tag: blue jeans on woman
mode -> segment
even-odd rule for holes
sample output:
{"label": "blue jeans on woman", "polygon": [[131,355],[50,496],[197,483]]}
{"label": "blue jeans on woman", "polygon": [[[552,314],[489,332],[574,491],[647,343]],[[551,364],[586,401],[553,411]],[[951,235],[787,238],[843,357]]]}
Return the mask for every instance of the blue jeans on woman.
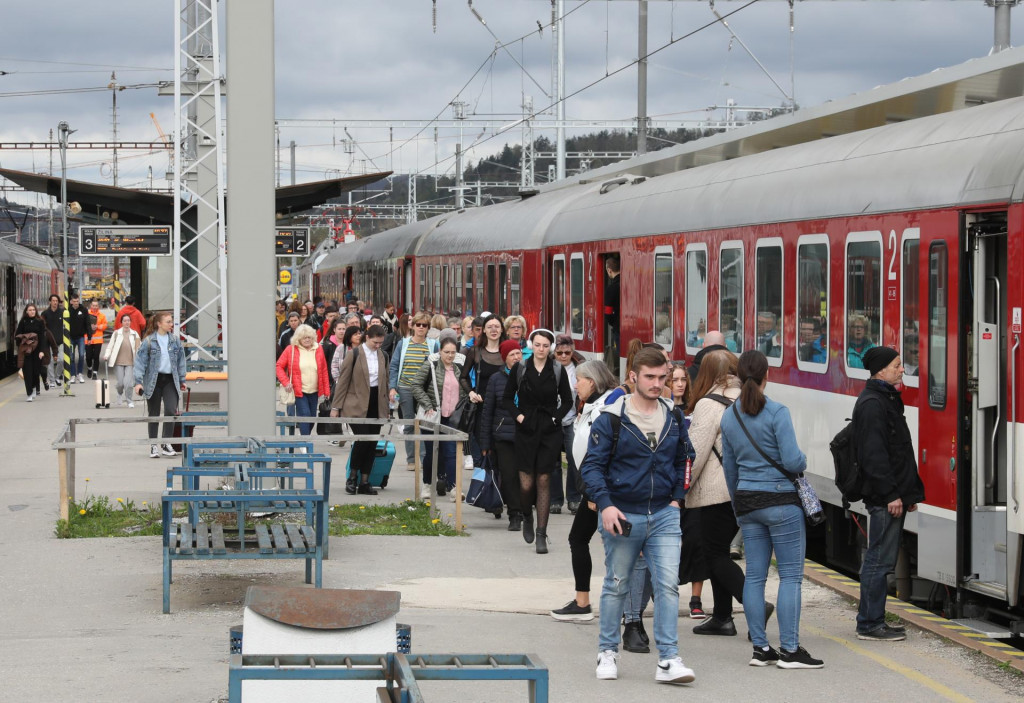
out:
{"label": "blue jeans on woman", "polygon": [[633,524],[630,536],[606,533],[599,516],[598,527],[604,544],[606,572],[600,602],[600,618],[599,651],[609,650],[618,651],[620,640],[620,625],[635,563],[642,551],[652,574],[654,605],[653,634],[661,660],[678,657],[678,569],[681,543],[680,512],[678,508],[667,506],[652,515],[632,513],[624,513],[626,519]]}
{"label": "blue jeans on woman", "polygon": [[780,580],[777,607],[781,646],[790,653],[799,647],[799,625],[801,606],[801,592],[806,544],[805,535],[806,527],[802,507],[795,505],[780,505],[762,509],[737,517],[745,541],[746,572],[743,593],[744,612],[753,646],[761,648],[769,645],[765,629],[765,584],[771,557],[774,550]]}
{"label": "blue jeans on woman", "polygon": [[[296,395],[294,407],[294,415],[301,417],[316,417],[317,413],[318,399],[316,392],[300,396]],[[305,423],[299,422],[300,435],[311,435],[312,423]]]}

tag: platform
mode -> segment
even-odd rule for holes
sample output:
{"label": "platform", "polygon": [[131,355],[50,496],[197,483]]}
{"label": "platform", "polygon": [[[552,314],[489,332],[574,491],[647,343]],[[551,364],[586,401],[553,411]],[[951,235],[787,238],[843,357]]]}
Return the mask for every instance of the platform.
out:
{"label": "platform", "polygon": [[[1020,701],[1024,679],[944,638],[911,627],[906,643],[857,642],[854,633],[854,611],[849,598],[806,580],[803,591],[802,645],[827,663],[821,671],[789,672],[748,667],[750,651],[741,614],[737,618],[738,638],[699,637],[690,633],[695,621],[679,618],[681,656],[698,678],[686,691],[671,691],[653,681],[657,655],[622,653],[618,682],[594,680],[598,625],[555,623],[546,612],[569,601],[573,587],[567,537],[573,516],[565,514],[550,518],[551,554],[540,556],[501,520],[467,506],[464,520],[471,535],[465,538],[369,537],[334,538],[322,581],[326,588],[388,589],[402,592],[400,619],[414,628],[413,653],[482,652],[535,652],[551,671],[551,700],[585,700],[594,703],[685,698],[689,701],[752,700],[774,701],[871,700]],[[58,541],[52,534],[57,514],[56,460],[50,445],[68,416],[142,413],[142,406],[96,411],[89,383],[78,397],[62,399],[52,390],[28,405],[19,378],[0,380],[0,501],[0,609],[3,700],[160,701],[227,701],[230,627],[240,623],[245,592],[251,584],[295,585],[294,564],[240,561],[177,565],[175,573],[175,611],[162,616],[160,537]],[[159,500],[169,459],[149,459],[144,447],[82,452],[78,459],[77,493],[101,494],[150,502]],[[412,472],[405,469],[400,450],[391,485],[377,496],[346,496],[341,471],[332,479],[332,502],[395,502],[412,494]],[[480,685],[431,681],[423,687],[428,701],[484,700]],[[486,689],[486,700],[523,701],[521,683],[497,683]],[[599,597],[603,557],[599,539],[593,540],[593,597]],[[324,444],[343,467],[348,450]],[[768,635],[777,643],[778,627],[773,618]],[[448,513],[454,505],[443,498],[438,504]],[[690,589],[683,587],[680,602],[685,605]]]}

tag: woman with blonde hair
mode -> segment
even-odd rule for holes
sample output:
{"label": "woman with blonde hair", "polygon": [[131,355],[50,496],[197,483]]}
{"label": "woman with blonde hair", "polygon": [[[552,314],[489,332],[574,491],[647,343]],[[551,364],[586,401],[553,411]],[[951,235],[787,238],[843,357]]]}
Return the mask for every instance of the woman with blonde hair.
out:
{"label": "woman with blonde hair", "polygon": [[439,339],[440,332],[448,328],[448,320],[444,315],[438,314],[434,314],[430,319],[430,327],[427,334],[427,338],[436,340]]}
{"label": "woman with blonde hair", "polygon": [[696,456],[692,462],[690,487],[686,495],[685,509],[697,511],[700,526],[703,551],[712,586],[714,605],[712,616],[694,628],[694,634],[735,636],[736,630],[732,616],[732,599],[743,601],[744,576],[742,570],[730,559],[729,546],[739,529],[733,509],[722,463],[721,419],[724,413],[740,395],[740,382],[737,376],[737,357],[727,350],[716,350],[703,357],[690,397],[688,411],[692,414],[689,435]]}
{"label": "woman with blonde hair", "polygon": [[[293,391],[295,399],[294,405],[288,407],[288,414],[300,417],[315,417],[317,413],[317,406],[319,398],[327,398],[330,394],[330,384],[328,370],[323,349],[316,341],[316,331],[308,325],[299,325],[292,337],[290,345],[283,351],[277,362],[277,377],[283,387]],[[299,428],[302,435],[311,435],[312,423],[300,423]]]}

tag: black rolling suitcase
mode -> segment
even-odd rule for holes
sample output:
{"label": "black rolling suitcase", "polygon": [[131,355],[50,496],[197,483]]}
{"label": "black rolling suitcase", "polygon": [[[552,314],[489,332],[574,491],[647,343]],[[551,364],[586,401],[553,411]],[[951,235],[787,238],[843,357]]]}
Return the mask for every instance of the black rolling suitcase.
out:
{"label": "black rolling suitcase", "polygon": [[[186,428],[181,421],[176,421],[173,426],[173,437],[178,438],[192,438],[194,431],[194,425],[190,425]],[[189,409],[191,394],[191,388],[187,388],[185,392],[185,399],[184,410],[179,409],[179,417],[182,412],[188,413]],[[183,451],[183,445],[171,443],[172,448],[179,453]]]}

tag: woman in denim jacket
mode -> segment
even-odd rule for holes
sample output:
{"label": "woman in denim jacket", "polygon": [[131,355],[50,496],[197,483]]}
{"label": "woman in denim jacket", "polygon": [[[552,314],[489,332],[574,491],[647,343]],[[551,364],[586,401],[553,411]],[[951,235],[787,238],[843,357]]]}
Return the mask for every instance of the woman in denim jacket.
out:
{"label": "woman in denim jacket", "polygon": [[[742,384],[740,399],[722,418],[723,464],[727,485],[746,546],[746,570],[743,599],[748,628],[754,648],[750,666],[766,666],[773,663],[780,668],[822,668],[823,662],[812,657],[799,644],[799,626],[805,545],[805,521],[802,506],[793,483],[765,459],[751,441],[793,475],[804,472],[807,458],[798,446],[790,414],[786,407],[766,397],[768,361],[759,350],[743,352],[738,363],[738,376]],[[767,615],[764,594],[766,578],[773,550],[776,556],[780,583],[778,591],[778,614],[781,644],[779,652],[769,645],[765,629]],[[740,425],[740,418],[750,436],[749,440]]]}
{"label": "woman in denim jacket", "polygon": [[[135,356],[134,366],[135,392],[147,400],[147,413],[151,417],[160,415],[160,404],[163,400],[163,415],[168,416],[177,415],[180,393],[185,391],[186,369],[184,350],[178,337],[173,334],[173,318],[170,312],[159,312],[154,314],[151,324],[152,331],[143,340]],[[157,458],[161,455],[172,456],[177,455],[170,443],[159,444],[153,443],[150,448],[150,458]],[[155,442],[159,423],[152,422],[148,424],[149,438]],[[165,422],[162,435],[165,440],[173,435],[173,422]]]}

